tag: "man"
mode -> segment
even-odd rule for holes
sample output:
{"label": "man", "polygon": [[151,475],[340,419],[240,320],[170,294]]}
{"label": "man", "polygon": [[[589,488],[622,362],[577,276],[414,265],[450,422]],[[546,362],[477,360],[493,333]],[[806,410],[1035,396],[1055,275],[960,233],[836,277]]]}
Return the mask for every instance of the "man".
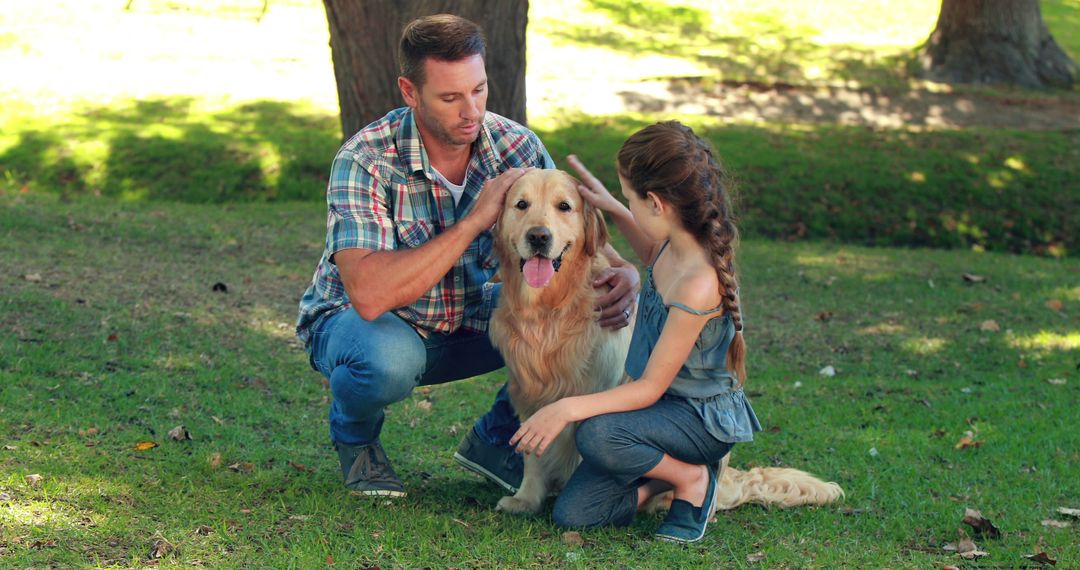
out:
{"label": "man", "polygon": [[[328,208],[326,245],[312,282],[301,301],[297,335],[304,342],[313,367],[329,378],[333,399],[329,412],[330,436],[337,450],[346,487],[365,495],[402,496],[406,493],[382,448],[379,437],[384,419],[383,408],[408,396],[414,387],[472,377],[504,366],[485,333],[500,287],[489,282],[497,269],[490,231],[501,211],[507,189],[529,168],[553,168],[552,160],[534,132],[485,110],[488,94],[483,33],[476,24],[456,16],[438,15],[418,19],[405,26],[400,43],[398,84],[406,105],[364,128],[341,147],[333,162],[327,193]],[[503,386],[491,410],[474,425],[454,456],[462,465],[513,491],[521,481],[521,461],[507,442],[519,425]],[[626,327],[638,282],[637,270],[607,249],[617,266],[596,283],[614,288],[599,300],[601,326]]]}

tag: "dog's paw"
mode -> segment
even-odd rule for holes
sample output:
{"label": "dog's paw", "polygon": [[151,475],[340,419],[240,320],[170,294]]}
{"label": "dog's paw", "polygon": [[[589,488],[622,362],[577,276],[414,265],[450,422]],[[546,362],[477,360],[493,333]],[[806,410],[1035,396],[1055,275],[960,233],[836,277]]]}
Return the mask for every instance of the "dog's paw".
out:
{"label": "dog's paw", "polygon": [[514,496],[506,496],[499,500],[497,504],[496,510],[504,511],[513,514],[537,514],[540,510],[540,505],[535,503],[518,498]]}

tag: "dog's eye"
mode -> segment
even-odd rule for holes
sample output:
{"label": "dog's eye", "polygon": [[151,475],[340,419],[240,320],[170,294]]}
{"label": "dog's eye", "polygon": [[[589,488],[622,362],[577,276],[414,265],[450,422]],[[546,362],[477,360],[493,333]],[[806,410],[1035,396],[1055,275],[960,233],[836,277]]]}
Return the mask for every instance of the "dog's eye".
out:
{"label": "dog's eye", "polygon": [[572,210],[572,206],[567,202],[563,201],[558,206],[559,211],[567,212]]}
{"label": "dog's eye", "polygon": [[524,200],[520,200],[515,204],[515,208],[519,209],[520,210],[524,210],[528,208],[529,204]]}

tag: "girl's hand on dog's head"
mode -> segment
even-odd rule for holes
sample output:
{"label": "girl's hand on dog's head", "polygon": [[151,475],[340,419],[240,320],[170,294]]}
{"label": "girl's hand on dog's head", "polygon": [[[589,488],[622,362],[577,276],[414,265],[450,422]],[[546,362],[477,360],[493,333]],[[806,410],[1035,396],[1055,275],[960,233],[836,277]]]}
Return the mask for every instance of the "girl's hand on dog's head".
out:
{"label": "girl's hand on dog's head", "polygon": [[614,196],[610,193],[599,179],[595,177],[575,155],[568,155],[567,161],[581,179],[581,184],[576,185],[577,190],[588,203],[601,210],[610,212],[618,209],[621,205]]}

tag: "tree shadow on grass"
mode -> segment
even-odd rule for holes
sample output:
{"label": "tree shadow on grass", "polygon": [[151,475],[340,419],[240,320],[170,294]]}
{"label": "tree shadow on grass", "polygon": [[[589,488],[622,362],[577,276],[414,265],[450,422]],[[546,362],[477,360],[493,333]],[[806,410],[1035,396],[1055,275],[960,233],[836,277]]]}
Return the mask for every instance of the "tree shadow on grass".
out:
{"label": "tree shadow on grass", "polygon": [[907,84],[907,68],[912,55],[905,52],[883,57],[878,51],[850,46],[832,46],[816,43],[813,39],[821,31],[807,25],[791,26],[771,14],[749,13],[739,17],[740,35],[725,35],[715,31],[710,14],[704,9],[682,6],[675,6],[653,0],[587,0],[588,10],[608,16],[611,24],[600,27],[584,24],[565,24],[551,30],[552,36],[569,42],[604,47],[617,51],[636,54],[654,54],[678,57],[705,65],[718,79],[772,83],[803,84],[819,82],[825,77],[832,81],[850,81],[881,86],[901,87]]}
{"label": "tree shadow on grass", "polygon": [[18,133],[18,140],[0,156],[0,167],[17,184],[33,183],[35,189],[67,196],[93,194],[132,200],[159,199],[201,203],[211,202],[313,199],[323,196],[329,161],[340,144],[334,115],[289,102],[263,101],[242,104],[229,109],[212,111],[198,109],[193,98],[176,97],[132,102],[127,105],[82,107],[58,124],[32,125]]}

